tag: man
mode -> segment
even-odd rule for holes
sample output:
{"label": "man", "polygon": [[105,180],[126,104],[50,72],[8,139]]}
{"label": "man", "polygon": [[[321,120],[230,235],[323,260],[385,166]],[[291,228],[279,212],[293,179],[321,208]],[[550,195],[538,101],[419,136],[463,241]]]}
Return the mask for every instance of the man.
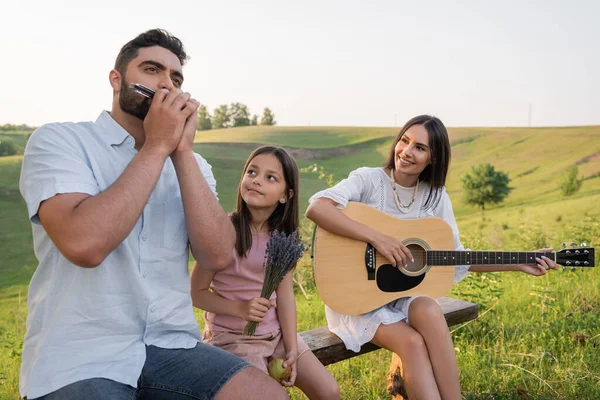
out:
{"label": "man", "polygon": [[[40,262],[29,287],[27,329],[23,349],[20,386],[21,395],[31,399],[166,399],[287,398],[285,391],[272,379],[233,355],[202,343],[191,303],[188,264],[189,249],[200,264],[225,268],[231,260],[236,233],[216,197],[215,182],[210,165],[192,149],[197,122],[197,102],[181,90],[183,78],[182,66],[187,58],[181,42],[167,32],[155,29],[141,34],[122,48],[109,78],[113,91],[112,112],[103,112],[94,123],[45,124],[31,136],[24,155],[20,186],[32,222],[35,252]],[[129,88],[129,83],[140,83],[157,91],[150,101]]]}

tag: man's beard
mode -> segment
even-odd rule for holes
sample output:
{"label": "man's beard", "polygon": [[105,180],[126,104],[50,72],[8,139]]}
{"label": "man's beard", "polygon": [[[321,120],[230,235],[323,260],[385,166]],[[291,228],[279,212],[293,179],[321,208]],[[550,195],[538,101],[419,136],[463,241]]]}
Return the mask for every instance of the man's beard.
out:
{"label": "man's beard", "polygon": [[140,119],[144,120],[150,108],[151,100],[134,91],[133,89],[129,88],[129,84],[123,78],[121,85],[119,96],[119,104],[122,111]]}

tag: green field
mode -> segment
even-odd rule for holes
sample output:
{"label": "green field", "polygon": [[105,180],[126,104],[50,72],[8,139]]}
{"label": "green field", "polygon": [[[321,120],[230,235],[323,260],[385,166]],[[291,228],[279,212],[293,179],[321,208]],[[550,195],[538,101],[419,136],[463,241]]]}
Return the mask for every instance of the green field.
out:
{"label": "green field", "polygon": [[[583,241],[600,248],[600,127],[567,128],[450,128],[453,156],[447,187],[453,202],[463,243],[474,249],[526,250],[544,245],[558,248],[562,242]],[[579,272],[554,272],[544,277],[536,278],[514,273],[472,275],[456,286],[451,294],[480,304],[480,318],[456,329],[453,335],[460,367],[463,396],[469,399],[506,399],[541,398],[600,399],[600,268]],[[397,129],[388,128],[320,127],[251,127],[199,132],[195,147],[212,165],[218,184],[219,197],[225,209],[231,211],[235,202],[235,193],[243,165],[251,150],[263,143],[282,145],[290,150],[302,168],[318,163],[337,182],[358,166],[381,166]],[[25,323],[27,284],[37,264],[31,246],[31,231],[23,202],[18,192],[18,180],[22,156],[0,157],[0,399],[18,399],[18,376]],[[341,385],[343,399],[369,399],[388,398],[385,392],[385,378],[390,355],[382,350],[328,367]],[[474,165],[486,161],[510,175],[513,191],[502,205],[486,208],[485,214],[463,202],[460,177]],[[325,325],[323,306],[314,287],[309,259],[305,258],[296,271],[296,279],[308,293],[306,297],[297,289],[299,330]],[[568,198],[561,197],[556,181],[562,170],[576,163],[584,180],[581,191]],[[311,194],[328,186],[316,173],[302,172],[300,198],[303,211]],[[27,136],[12,135],[11,139],[23,147]],[[304,398],[298,391],[292,390],[292,399]],[[306,233],[311,228],[303,221]]]}

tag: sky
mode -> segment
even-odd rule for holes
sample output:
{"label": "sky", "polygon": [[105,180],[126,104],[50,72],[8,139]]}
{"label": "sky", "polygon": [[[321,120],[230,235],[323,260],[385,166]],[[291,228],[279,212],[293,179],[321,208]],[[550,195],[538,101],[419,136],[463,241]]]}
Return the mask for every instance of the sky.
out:
{"label": "sky", "polygon": [[272,108],[279,126],[399,126],[415,115],[427,113],[438,116],[448,126],[543,126],[600,125],[600,0],[467,1],[432,1],[376,0],[236,1],[224,0],[134,1],[17,0],[0,4],[0,75],[2,79],[0,102],[0,123],[39,125],[50,122],[95,120],[103,109],[110,109],[113,95],[107,77],[121,46],[142,32],[160,26],[181,39],[191,59],[184,67],[184,88],[211,111],[221,104],[246,103],[252,113],[261,114],[264,107]]}

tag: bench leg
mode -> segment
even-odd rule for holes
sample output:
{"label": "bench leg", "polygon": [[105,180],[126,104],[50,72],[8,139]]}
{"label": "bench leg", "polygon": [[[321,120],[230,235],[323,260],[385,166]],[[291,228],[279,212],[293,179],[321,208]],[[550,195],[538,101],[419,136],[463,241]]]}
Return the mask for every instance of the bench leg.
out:
{"label": "bench leg", "polygon": [[392,360],[388,374],[387,381],[387,389],[388,393],[392,396],[392,400],[408,400],[408,398],[402,376],[403,369],[402,368],[402,363],[399,356],[392,352]]}

